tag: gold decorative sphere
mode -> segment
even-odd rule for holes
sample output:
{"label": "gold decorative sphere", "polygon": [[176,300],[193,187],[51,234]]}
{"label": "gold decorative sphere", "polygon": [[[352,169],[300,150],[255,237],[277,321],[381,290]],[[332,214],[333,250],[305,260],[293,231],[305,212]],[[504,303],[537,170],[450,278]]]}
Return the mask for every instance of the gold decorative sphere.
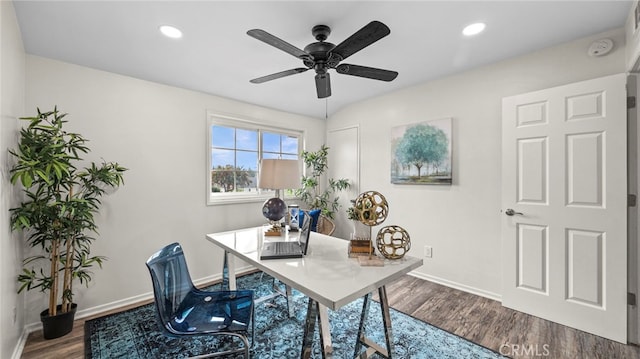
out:
{"label": "gold decorative sphere", "polygon": [[371,226],[379,225],[385,221],[387,217],[389,209],[388,202],[382,194],[376,191],[369,191],[361,193],[356,199],[354,206],[358,215],[360,222],[366,225]]}
{"label": "gold decorative sphere", "polygon": [[409,233],[400,226],[392,225],[390,226],[386,226],[380,229],[376,237],[376,243],[378,251],[386,258],[391,259],[400,259],[409,251],[411,246]]}

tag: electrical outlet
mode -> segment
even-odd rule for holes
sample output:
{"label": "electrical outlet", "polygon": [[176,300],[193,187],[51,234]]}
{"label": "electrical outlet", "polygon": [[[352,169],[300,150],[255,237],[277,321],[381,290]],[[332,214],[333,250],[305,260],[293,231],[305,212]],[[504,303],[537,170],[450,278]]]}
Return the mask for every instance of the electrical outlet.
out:
{"label": "electrical outlet", "polygon": [[432,258],[432,247],[430,246],[425,246],[424,249],[424,256],[428,258]]}

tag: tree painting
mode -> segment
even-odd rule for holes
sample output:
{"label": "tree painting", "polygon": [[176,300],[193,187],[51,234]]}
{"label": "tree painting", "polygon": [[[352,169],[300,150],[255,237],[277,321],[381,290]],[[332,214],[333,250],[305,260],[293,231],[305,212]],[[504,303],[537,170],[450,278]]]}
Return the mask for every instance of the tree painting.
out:
{"label": "tree painting", "polygon": [[399,184],[451,184],[451,118],[446,119],[424,122],[396,127],[392,129],[391,150],[391,182]]}

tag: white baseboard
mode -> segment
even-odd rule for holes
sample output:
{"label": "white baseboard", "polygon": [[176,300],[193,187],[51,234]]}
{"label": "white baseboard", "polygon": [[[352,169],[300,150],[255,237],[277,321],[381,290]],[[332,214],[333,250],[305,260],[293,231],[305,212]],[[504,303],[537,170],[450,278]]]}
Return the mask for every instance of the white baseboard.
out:
{"label": "white baseboard", "polygon": [[14,346],[14,351],[11,358],[14,359],[20,359],[22,355],[22,353],[26,344],[27,339],[30,332],[26,330],[26,326],[25,328],[22,332],[15,347]]}
{"label": "white baseboard", "polygon": [[416,272],[412,270],[409,275],[439,284],[456,289],[476,295],[501,302],[501,294],[496,293],[473,287],[434,276]]}
{"label": "white baseboard", "polygon": [[75,317],[77,319],[85,318],[88,317],[129,305],[152,299],[153,297],[153,292],[146,293],[123,299],[108,303],[77,311]]}

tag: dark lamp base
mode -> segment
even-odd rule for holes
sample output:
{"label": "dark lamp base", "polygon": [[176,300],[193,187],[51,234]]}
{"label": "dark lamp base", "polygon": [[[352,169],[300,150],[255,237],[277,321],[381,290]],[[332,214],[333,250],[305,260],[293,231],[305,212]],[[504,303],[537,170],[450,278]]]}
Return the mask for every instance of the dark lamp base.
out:
{"label": "dark lamp base", "polygon": [[284,201],[279,198],[275,197],[269,199],[265,201],[262,208],[262,212],[265,218],[271,221],[280,221],[285,215],[287,207]]}

